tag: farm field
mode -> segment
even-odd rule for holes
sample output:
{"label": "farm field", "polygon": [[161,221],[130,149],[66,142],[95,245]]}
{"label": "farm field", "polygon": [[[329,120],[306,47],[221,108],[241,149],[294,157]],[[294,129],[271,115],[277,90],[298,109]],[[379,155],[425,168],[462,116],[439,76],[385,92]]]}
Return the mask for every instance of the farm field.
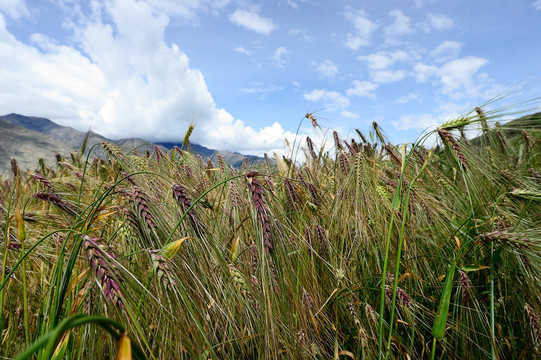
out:
{"label": "farm field", "polygon": [[[308,113],[303,121],[311,123],[318,138],[329,135],[326,144],[315,144],[311,138],[298,138],[285,156],[274,155],[238,168],[228,167],[220,155],[208,160],[189,152],[189,133],[182,146],[166,152],[160,148],[139,157],[105,141],[50,163],[41,162],[36,170],[24,171],[12,160],[12,172],[0,181],[0,358],[5,359],[329,359],[531,359],[538,355],[541,338],[541,114],[536,114],[503,124],[504,113],[475,109],[467,116],[449,121],[412,144],[392,145],[376,122],[368,133],[359,132],[350,140],[320,127],[317,117]],[[105,160],[91,156],[97,147],[108,155]]]}

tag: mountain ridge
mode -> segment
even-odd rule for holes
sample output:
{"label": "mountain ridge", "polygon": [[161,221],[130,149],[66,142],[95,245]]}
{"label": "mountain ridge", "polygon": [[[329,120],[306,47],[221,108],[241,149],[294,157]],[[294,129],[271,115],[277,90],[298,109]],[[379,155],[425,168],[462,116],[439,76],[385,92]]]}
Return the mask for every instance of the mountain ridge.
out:
{"label": "mountain ridge", "polygon": [[[68,126],[62,126],[47,118],[10,113],[0,117],[0,176],[10,170],[10,158],[14,156],[22,170],[37,167],[39,159],[43,158],[49,165],[57,153],[66,156],[81,149],[83,142],[89,133],[86,146],[87,151],[97,144],[104,141],[118,145],[128,152],[135,151],[140,154],[144,154],[147,150],[152,153],[157,145],[169,150],[176,146],[181,147],[181,143],[169,142],[158,142],[154,143],[140,138],[124,138],[116,140],[109,139],[93,131],[83,132]],[[247,158],[249,162],[262,160],[256,156],[239,154],[234,152],[211,149],[198,144],[191,143],[191,151],[211,159],[220,153],[228,165],[239,168]],[[107,157],[102,148],[93,151],[92,156]],[[35,142],[38,146],[33,146],[31,142]],[[27,149],[23,151],[19,149]]]}

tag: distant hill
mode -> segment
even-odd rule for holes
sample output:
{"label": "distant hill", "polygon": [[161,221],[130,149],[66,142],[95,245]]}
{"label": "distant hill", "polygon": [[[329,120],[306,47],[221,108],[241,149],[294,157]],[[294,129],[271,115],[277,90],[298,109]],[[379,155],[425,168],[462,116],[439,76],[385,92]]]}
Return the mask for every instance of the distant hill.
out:
{"label": "distant hill", "polygon": [[[43,158],[48,164],[53,164],[56,153],[60,153],[64,158],[74,151],[80,151],[83,142],[87,133],[79,131],[71,127],[59,125],[48,119],[40,117],[31,117],[13,113],[0,117],[0,176],[11,170],[10,157],[16,158],[21,169],[32,169],[37,167],[39,158]],[[139,154],[145,154],[147,150],[152,153],[156,144],[139,138],[128,138],[117,140],[112,140],[91,131],[89,137],[86,148],[88,152],[95,144],[105,141],[118,145],[128,152],[134,151]],[[253,156],[247,156],[233,152],[210,149],[200,145],[191,143],[191,151],[212,159],[220,152],[227,164],[239,168],[245,159],[251,162],[263,159]],[[92,152],[92,156],[105,157],[104,151],[99,146]],[[167,149],[172,149],[177,143],[156,143]]]}
{"label": "distant hill", "polygon": [[[218,153],[222,155],[226,163],[227,164],[234,167],[239,168],[241,167],[243,162],[246,160],[250,163],[264,160],[263,158],[251,155],[244,155],[236,152],[232,152],[223,150],[219,150],[211,149],[201,145],[190,143],[190,151],[197,153],[205,157],[212,159],[216,164],[216,157]],[[157,142],[156,144],[164,147],[167,149],[172,149],[176,146],[182,149],[182,143],[166,142]]]}
{"label": "distant hill", "polygon": [[24,169],[33,169],[37,167],[39,158],[43,158],[46,163],[50,164],[54,164],[55,160],[55,155],[58,153],[65,157],[75,150],[68,145],[40,132],[18,125],[7,122],[0,118],[0,176],[11,170],[10,158],[14,157],[17,161],[19,168]]}

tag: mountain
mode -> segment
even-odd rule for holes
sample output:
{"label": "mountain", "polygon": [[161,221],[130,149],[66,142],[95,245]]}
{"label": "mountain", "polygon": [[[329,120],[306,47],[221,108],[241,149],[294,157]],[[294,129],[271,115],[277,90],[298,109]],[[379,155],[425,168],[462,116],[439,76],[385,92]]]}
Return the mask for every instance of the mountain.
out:
{"label": "mountain", "polygon": [[37,167],[39,158],[43,158],[46,163],[50,164],[54,164],[56,154],[58,153],[65,157],[70,153],[75,151],[72,147],[40,132],[18,125],[4,121],[0,116],[0,175],[5,174],[11,170],[10,158],[12,157],[16,159],[20,169],[32,169]]}
{"label": "mountain", "polygon": [[[249,155],[244,155],[239,153],[222,150],[211,149],[201,145],[190,143],[190,150],[195,153],[199,154],[212,160],[216,163],[215,157],[219,154],[221,154],[225,161],[225,163],[236,168],[240,168],[243,162],[247,160],[250,163],[265,160],[262,158],[257,156]],[[166,142],[157,142],[156,144],[164,147],[167,149],[172,149],[176,146],[182,149],[182,143]]]}
{"label": "mountain", "polygon": [[[86,132],[82,132],[67,126],[61,126],[46,118],[34,117],[29,117],[17,114],[10,114],[8,115],[0,116],[1,120],[33,130],[37,131],[69,146],[74,149],[79,150],[87,134]],[[153,151],[154,144],[146,140],[135,138],[116,140],[111,140],[95,132],[89,131],[89,136],[87,142],[86,149],[89,149],[96,144],[105,141],[119,145],[128,151],[137,148],[139,152]],[[100,157],[104,157],[105,153],[100,148],[93,154]]]}
{"label": "mountain", "polygon": [[[60,153],[63,157],[80,150],[87,133],[79,131],[71,127],[59,125],[49,119],[38,117],[31,117],[13,113],[0,117],[0,176],[10,171],[10,156],[15,157],[21,169],[32,169],[37,167],[39,158],[43,158],[47,164],[53,164],[56,153]],[[90,131],[86,147],[87,152],[96,144],[104,141],[114,143],[128,152],[134,151],[139,154],[145,154],[147,150],[152,153],[154,149],[155,143],[138,138],[128,138],[117,140],[112,140],[94,132]],[[197,144],[191,144],[191,151],[212,159],[219,153],[223,156],[226,164],[239,168],[246,159],[250,162],[262,160],[262,158],[226,151],[221,151],[207,148]],[[91,156],[106,157],[105,153],[101,147],[97,146],[92,152]],[[177,144],[180,148],[181,144],[164,142],[156,144],[170,150]]]}

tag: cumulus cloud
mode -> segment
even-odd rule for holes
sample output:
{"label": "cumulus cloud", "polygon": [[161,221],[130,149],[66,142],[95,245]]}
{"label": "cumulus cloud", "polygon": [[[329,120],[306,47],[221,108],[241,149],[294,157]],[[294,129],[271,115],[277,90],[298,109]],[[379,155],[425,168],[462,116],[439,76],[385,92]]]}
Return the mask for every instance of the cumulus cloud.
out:
{"label": "cumulus cloud", "polygon": [[231,14],[230,19],[232,22],[249,30],[266,35],[268,35],[277,27],[271,19],[260,16],[258,12],[252,11],[243,10],[238,8]]}
{"label": "cumulus cloud", "polygon": [[314,102],[323,102],[325,107],[329,110],[335,110],[340,108],[344,108],[348,106],[350,102],[348,98],[338,92],[321,89],[315,89],[308,93],[303,94],[305,99]]}
{"label": "cumulus cloud", "polygon": [[384,28],[384,36],[388,42],[395,42],[398,37],[406,35],[413,32],[413,30],[411,26],[411,22],[410,18],[403,14],[401,10],[397,9],[394,9],[389,12],[389,16],[393,17],[393,22],[389,25]]}
{"label": "cumulus cloud", "polygon": [[436,60],[434,61],[440,62],[447,61],[452,59],[457,58],[462,48],[462,43],[454,41],[444,41],[433,50],[430,52],[430,56]]}
{"label": "cumulus cloud", "polygon": [[467,97],[482,97],[487,95],[486,91],[491,92],[492,87],[488,75],[484,73],[479,73],[479,70],[488,63],[487,59],[471,56],[467,56],[462,58],[452,60],[445,63],[441,67],[419,63],[414,66],[414,74],[417,81],[423,83],[432,79],[439,85],[442,93],[456,99]]}
{"label": "cumulus cloud", "polygon": [[419,100],[420,98],[419,94],[417,93],[412,93],[402,96],[396,100],[395,99],[395,103],[401,104],[405,104],[415,100]]}
{"label": "cumulus cloud", "polygon": [[532,4],[534,8],[538,11],[541,11],[541,0],[538,0],[536,1]]}
{"label": "cumulus cloud", "polygon": [[57,122],[83,130],[91,129],[108,137],[115,138],[138,136],[160,141],[177,141],[183,137],[189,123],[196,122],[193,138],[194,142],[215,148],[256,153],[282,148],[283,138],[290,135],[277,124],[259,130],[249,127],[223,109],[217,107],[207,87],[202,72],[190,67],[188,57],[174,44],[164,42],[164,33],[170,18],[147,2],[130,0],[115,0],[101,3],[95,2],[92,14],[81,14],[81,18],[69,19],[78,25],[71,44],[65,45],[39,34],[33,35],[31,44],[22,43],[7,30],[4,20],[0,15],[0,44],[5,51],[0,51],[0,79],[0,113],[14,112],[31,115],[48,117]]}
{"label": "cumulus cloud", "polygon": [[3,13],[10,17],[14,19],[18,19],[22,17],[30,15],[30,13],[24,1],[25,0],[0,0],[0,13]]}
{"label": "cumulus cloud", "polygon": [[346,19],[351,22],[353,26],[355,31],[352,33],[348,33],[345,40],[344,45],[349,48],[353,50],[358,50],[361,46],[365,46],[370,44],[372,35],[378,27],[378,25],[371,21],[368,16],[364,10],[355,10],[348,8],[346,11]]}
{"label": "cumulus cloud", "polygon": [[393,71],[389,70],[377,70],[379,71],[374,71],[370,72],[370,78],[376,83],[382,84],[385,83],[389,83],[398,81],[402,80],[405,76],[406,75],[404,71],[400,70]]}
{"label": "cumulus cloud", "polygon": [[480,68],[488,63],[488,60],[473,56],[470,56],[450,61],[442,66],[439,72],[440,80],[443,86],[442,90],[444,94],[451,94],[459,90],[463,90],[465,94],[470,94],[480,85],[475,83],[474,76]]}
{"label": "cumulus cloud", "polygon": [[343,117],[355,119],[359,118],[359,115],[355,113],[345,110],[341,112],[341,114]]}
{"label": "cumulus cloud", "polygon": [[338,68],[336,64],[332,61],[328,59],[327,59],[322,62],[321,62],[317,68],[317,71],[322,75],[326,77],[334,77],[338,72]]}
{"label": "cumulus cloud", "polygon": [[346,93],[350,96],[356,96],[360,97],[375,98],[374,90],[378,88],[379,85],[368,81],[364,81],[354,80],[352,83],[353,87],[347,89]]}
{"label": "cumulus cloud", "polygon": [[398,61],[410,61],[411,57],[408,53],[402,50],[398,50],[393,52],[383,51],[367,55],[359,56],[357,60],[365,61],[368,65],[371,70],[384,70],[388,68]]}
{"label": "cumulus cloud", "polygon": [[439,69],[435,66],[431,65],[427,65],[422,63],[416,63],[413,68],[415,77],[418,82],[422,83],[426,83],[429,79],[438,74]]}
{"label": "cumulus cloud", "polygon": [[198,15],[201,13],[205,14],[210,13],[215,15],[231,1],[229,0],[190,0],[186,1],[170,0],[147,0],[148,3],[156,10],[178,18],[192,22],[197,22],[199,19]]}
{"label": "cumulus cloud", "polygon": [[452,28],[454,24],[453,20],[444,15],[431,14],[429,13],[428,15],[429,21],[432,27],[433,28],[440,31],[447,30],[451,29]]}

